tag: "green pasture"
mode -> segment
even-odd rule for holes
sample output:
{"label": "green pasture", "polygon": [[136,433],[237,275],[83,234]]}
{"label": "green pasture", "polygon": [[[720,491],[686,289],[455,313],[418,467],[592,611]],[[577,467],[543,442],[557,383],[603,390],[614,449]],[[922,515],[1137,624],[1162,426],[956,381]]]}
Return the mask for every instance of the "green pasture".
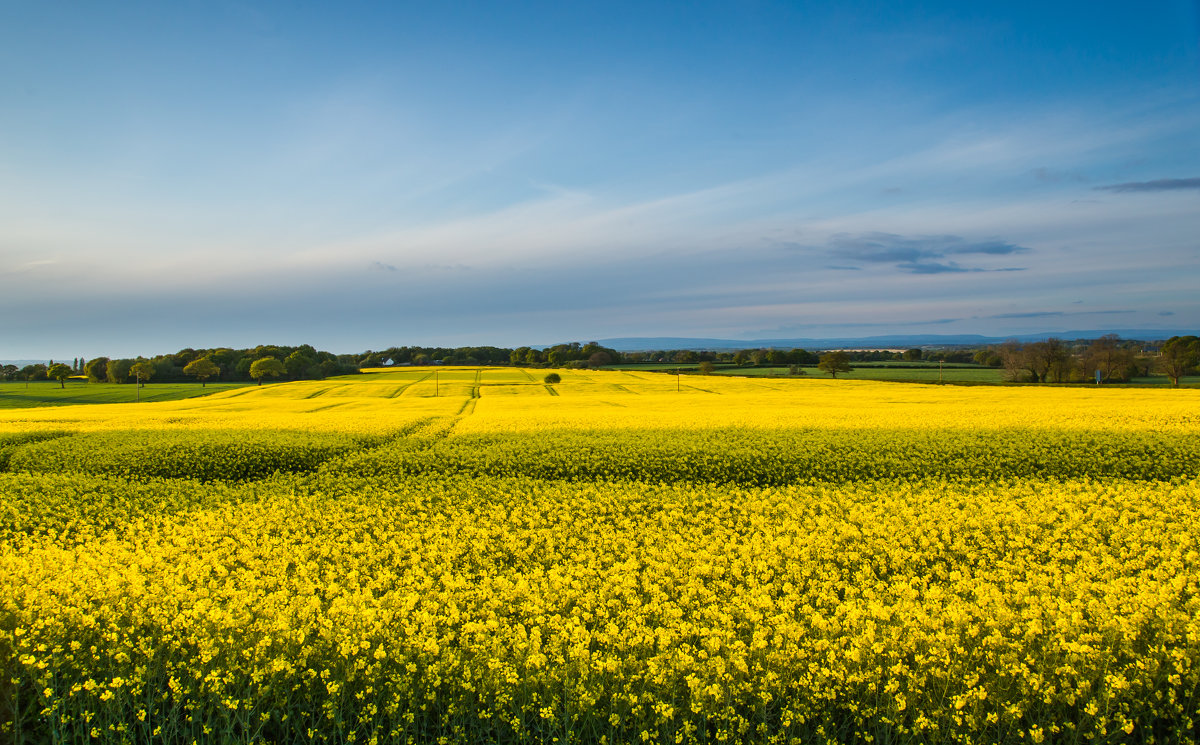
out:
{"label": "green pasture", "polygon": [[[83,380],[68,379],[62,387],[58,381],[38,381],[0,382],[0,408],[22,408],[82,404],[127,403],[138,401],[139,393],[134,384],[90,383]],[[147,383],[141,388],[140,397],[141,402],[169,401],[201,396],[242,387],[253,383],[209,383],[203,387],[198,383]]]}

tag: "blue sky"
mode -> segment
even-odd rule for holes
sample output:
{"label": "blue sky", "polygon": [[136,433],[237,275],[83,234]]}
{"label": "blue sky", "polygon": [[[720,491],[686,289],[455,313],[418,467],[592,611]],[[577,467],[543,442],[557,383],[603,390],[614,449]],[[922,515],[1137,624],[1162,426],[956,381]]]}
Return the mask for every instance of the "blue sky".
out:
{"label": "blue sky", "polygon": [[404,344],[527,344],[626,336],[807,337],[910,333],[1008,334],[1061,329],[1200,329],[1200,3],[1082,3],[191,3],[54,4],[0,1],[0,358],[150,354],[186,347],[306,342],[341,353]]}

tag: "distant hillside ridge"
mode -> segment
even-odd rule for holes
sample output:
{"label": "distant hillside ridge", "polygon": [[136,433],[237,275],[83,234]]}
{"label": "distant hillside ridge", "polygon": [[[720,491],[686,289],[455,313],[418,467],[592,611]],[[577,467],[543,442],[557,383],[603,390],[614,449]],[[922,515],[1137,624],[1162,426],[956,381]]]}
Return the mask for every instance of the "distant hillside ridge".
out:
{"label": "distant hillside ridge", "polygon": [[741,340],[679,337],[628,337],[600,339],[596,343],[621,351],[644,351],[668,349],[719,350],[734,350],[760,348],[800,348],[816,350],[846,348],[907,348],[927,346],[983,346],[1002,343],[1013,338],[1021,342],[1034,342],[1053,337],[1069,340],[1096,339],[1108,334],[1116,334],[1126,340],[1156,341],[1182,335],[1197,334],[1197,330],[1123,329],[1085,330],[1053,331],[1002,336],[988,336],[975,334],[937,335],[932,334],[882,335],[863,337],[796,338],[774,338]]}

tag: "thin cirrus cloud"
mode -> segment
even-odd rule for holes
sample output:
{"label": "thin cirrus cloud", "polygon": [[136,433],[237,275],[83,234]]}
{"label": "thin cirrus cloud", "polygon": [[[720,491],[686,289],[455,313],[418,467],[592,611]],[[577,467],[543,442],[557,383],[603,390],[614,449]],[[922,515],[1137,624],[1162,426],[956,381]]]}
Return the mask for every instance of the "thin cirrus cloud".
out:
{"label": "thin cirrus cloud", "polygon": [[828,251],[836,260],[856,263],[829,265],[830,269],[859,269],[863,265],[891,265],[904,272],[923,275],[973,272],[1022,271],[1025,267],[1008,267],[992,268],[961,264],[952,257],[1007,256],[1029,252],[1029,248],[1001,240],[969,241],[956,235],[908,236],[877,232],[854,235],[840,234],[831,237],[828,243]]}
{"label": "thin cirrus cloud", "polygon": [[1008,313],[986,316],[986,318],[993,319],[1026,319],[1070,316],[1093,315],[1120,315],[1133,313],[1136,311],[1130,310],[1098,310],[1096,311],[1072,312],[1071,313],[1060,311],[1036,311],[1030,312]]}
{"label": "thin cirrus cloud", "polygon": [[1169,178],[1138,182],[1131,182],[1095,187],[1096,190],[1114,192],[1153,192],[1191,190],[1200,190],[1200,177],[1179,179]]}

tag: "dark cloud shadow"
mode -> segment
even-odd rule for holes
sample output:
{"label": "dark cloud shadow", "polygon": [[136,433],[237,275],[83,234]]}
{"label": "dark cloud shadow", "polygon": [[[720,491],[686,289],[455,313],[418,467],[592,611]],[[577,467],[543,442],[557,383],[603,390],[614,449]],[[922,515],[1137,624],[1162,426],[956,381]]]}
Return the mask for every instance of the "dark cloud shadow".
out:
{"label": "dark cloud shadow", "polygon": [[1195,178],[1171,179],[1163,179],[1141,182],[1131,182],[1095,187],[1096,190],[1122,193],[1127,192],[1153,192],[1187,190],[1200,190],[1200,177]]}
{"label": "dark cloud shadow", "polygon": [[[997,269],[966,265],[950,257],[1003,256],[1029,252],[1028,248],[1000,240],[980,241],[968,241],[958,236],[944,235],[910,237],[887,233],[866,233],[857,235],[839,234],[830,239],[827,250],[837,260],[855,262],[859,265],[888,264],[908,273],[929,275],[955,273],[1002,271],[1022,271],[1024,267],[1009,267]],[[851,268],[845,265],[836,265],[829,268]]]}
{"label": "dark cloud shadow", "polygon": [[985,316],[985,318],[994,319],[1019,319],[1038,318],[1062,316],[1067,314],[1060,311],[1038,311],[1036,312],[1030,312],[1010,313]]}
{"label": "dark cloud shadow", "polygon": [[1075,311],[1071,312],[1055,311],[1041,311],[1012,313],[984,316],[982,318],[991,319],[1023,319],[1052,317],[1098,315],[1114,315],[1135,313],[1131,310],[1098,310],[1096,311]]}

